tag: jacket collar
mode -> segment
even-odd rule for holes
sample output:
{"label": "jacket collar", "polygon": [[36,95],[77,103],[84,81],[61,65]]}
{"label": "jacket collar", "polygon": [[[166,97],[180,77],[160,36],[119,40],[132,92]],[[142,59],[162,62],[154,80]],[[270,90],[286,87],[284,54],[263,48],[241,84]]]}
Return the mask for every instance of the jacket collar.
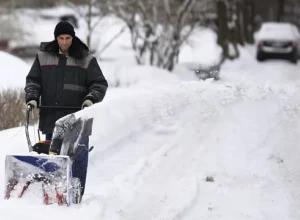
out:
{"label": "jacket collar", "polygon": [[[75,36],[73,39],[71,47],[70,47],[68,56],[80,59],[86,57],[89,53],[89,49],[86,44],[83,43],[79,38]],[[40,51],[45,52],[58,56],[60,53],[60,49],[56,40],[52,40],[54,41],[46,42],[41,42],[40,47]]]}

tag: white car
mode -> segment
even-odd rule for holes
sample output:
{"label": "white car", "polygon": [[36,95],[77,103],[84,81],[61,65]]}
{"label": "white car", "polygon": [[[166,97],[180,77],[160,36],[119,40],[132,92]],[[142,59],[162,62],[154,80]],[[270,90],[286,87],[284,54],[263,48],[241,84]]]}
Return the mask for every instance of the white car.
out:
{"label": "white car", "polygon": [[257,49],[257,53],[256,57],[258,61],[262,61],[269,58],[275,58],[288,59],[293,63],[297,63],[298,58],[300,49],[300,34],[298,28],[294,25],[290,23],[285,23],[267,22],[263,23],[259,31],[255,33],[254,37]]}

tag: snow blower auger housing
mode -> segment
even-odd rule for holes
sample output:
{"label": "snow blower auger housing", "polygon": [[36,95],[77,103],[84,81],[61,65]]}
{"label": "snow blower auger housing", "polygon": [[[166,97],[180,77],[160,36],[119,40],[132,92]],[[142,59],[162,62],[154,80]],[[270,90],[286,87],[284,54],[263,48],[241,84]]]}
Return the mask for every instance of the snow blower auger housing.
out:
{"label": "snow blower auger housing", "polygon": [[[54,131],[52,141],[40,141],[32,147],[28,130],[30,113],[32,110],[29,106],[26,111],[26,118],[25,129],[29,152],[29,155],[6,155],[5,166],[5,188],[4,199],[24,198],[28,194],[40,197],[43,202],[47,205],[52,204],[65,205],[69,206],[72,202],[76,203],[80,185],[76,179],[72,177],[72,162],[76,156],[75,151],[80,145],[76,146],[80,138],[89,136],[91,135],[93,119],[89,118],[85,119],[77,118],[72,114],[66,116],[56,122]],[[49,152],[54,152],[50,156]],[[53,108],[51,107],[43,107],[46,108]]]}

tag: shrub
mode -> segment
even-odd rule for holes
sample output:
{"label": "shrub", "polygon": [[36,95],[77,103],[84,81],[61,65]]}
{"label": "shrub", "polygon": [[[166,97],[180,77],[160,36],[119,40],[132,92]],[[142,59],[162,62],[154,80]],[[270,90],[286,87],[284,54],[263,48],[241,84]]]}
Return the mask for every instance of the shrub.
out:
{"label": "shrub", "polygon": [[[26,112],[25,93],[23,89],[17,88],[10,88],[8,89],[4,89],[0,91],[0,130],[2,130],[16,127],[23,126],[25,123],[26,116]],[[31,124],[36,123],[37,123],[38,119],[38,112],[34,111],[30,118]]]}

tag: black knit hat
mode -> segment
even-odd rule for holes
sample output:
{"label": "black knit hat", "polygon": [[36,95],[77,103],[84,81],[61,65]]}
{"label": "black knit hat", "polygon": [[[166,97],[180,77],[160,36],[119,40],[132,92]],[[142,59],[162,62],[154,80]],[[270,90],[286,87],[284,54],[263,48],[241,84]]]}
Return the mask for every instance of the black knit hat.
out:
{"label": "black knit hat", "polygon": [[75,35],[74,27],[68,22],[64,21],[60,21],[56,26],[54,31],[54,35],[55,39],[60,35],[65,34],[71,35],[74,39]]}

